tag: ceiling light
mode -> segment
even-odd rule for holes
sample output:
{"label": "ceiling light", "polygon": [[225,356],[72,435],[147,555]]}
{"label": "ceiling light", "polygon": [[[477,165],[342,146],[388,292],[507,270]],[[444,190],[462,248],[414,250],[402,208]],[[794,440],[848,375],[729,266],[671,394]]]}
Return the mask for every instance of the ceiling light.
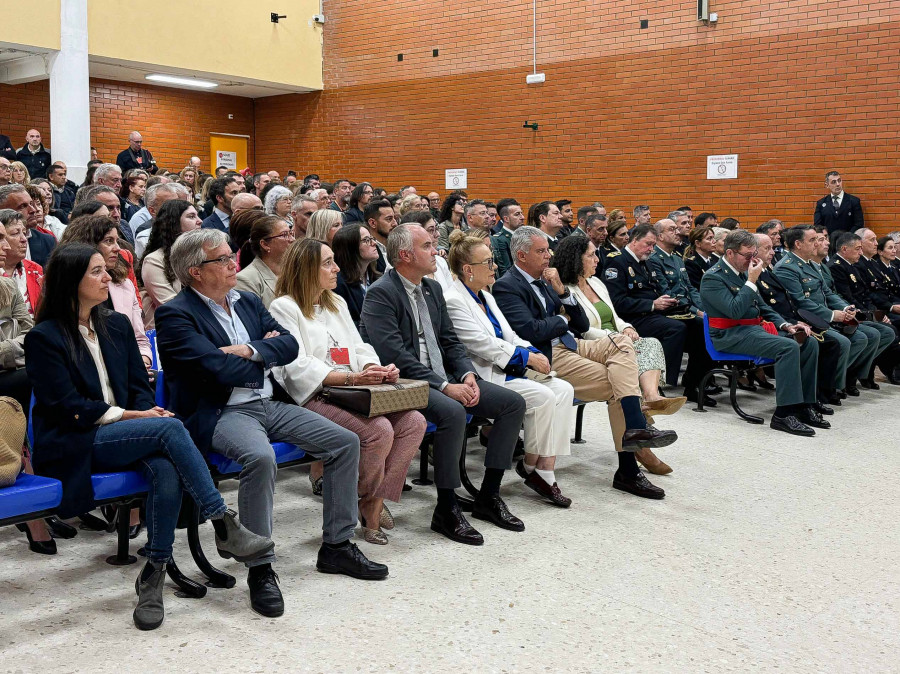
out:
{"label": "ceiling light", "polygon": [[145,75],[145,79],[151,81],[177,85],[200,88],[206,89],[218,87],[218,83],[211,81],[192,78],[179,77],[161,74]]}

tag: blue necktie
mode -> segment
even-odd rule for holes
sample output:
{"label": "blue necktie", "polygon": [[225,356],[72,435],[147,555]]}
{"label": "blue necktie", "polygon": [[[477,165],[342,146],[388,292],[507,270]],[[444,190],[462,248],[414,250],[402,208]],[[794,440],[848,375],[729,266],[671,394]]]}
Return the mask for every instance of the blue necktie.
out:
{"label": "blue necktie", "polygon": [[[555,304],[545,284],[540,280],[534,280],[532,283],[540,290],[544,297],[545,303],[545,311],[548,315],[552,315],[551,311]],[[577,351],[577,344],[575,339],[571,333],[568,331],[559,337],[562,344],[571,351]]]}

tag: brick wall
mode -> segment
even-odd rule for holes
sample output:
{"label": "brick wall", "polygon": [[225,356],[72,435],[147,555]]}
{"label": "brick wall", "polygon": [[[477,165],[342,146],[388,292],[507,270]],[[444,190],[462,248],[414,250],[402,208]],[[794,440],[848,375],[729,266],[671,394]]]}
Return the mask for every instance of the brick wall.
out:
{"label": "brick wall", "polygon": [[[92,79],[90,83],[91,129],[91,144],[97,148],[102,159],[114,162],[116,155],[128,145],[127,138],[130,131],[137,130],[143,134],[145,148],[152,152],[159,166],[172,170],[181,170],[193,154],[202,158],[204,169],[209,170],[209,133],[216,132],[253,135],[253,101],[245,98],[138,84]],[[34,126],[41,131],[45,145],[53,149],[50,131],[49,95],[48,80],[14,86],[0,85],[0,132],[10,136],[16,148],[23,145],[26,131]],[[252,138],[248,153],[253,157]],[[233,114],[234,119],[228,120],[228,114]]]}
{"label": "brick wall", "polygon": [[[319,94],[282,96],[257,100],[257,166],[369,180],[392,191],[409,182],[421,192],[436,188],[443,194],[445,168],[469,168],[469,195],[495,198],[515,196],[525,203],[565,197],[580,205],[599,199],[609,208],[649,203],[655,218],[682,204],[737,218],[750,227],[776,215],[789,223],[809,222],[828,169],[842,170],[848,190],[862,198],[868,221],[882,232],[896,229],[898,158],[896,149],[900,134],[900,3],[715,0],[711,8],[721,14],[718,26],[705,26],[695,20],[696,2],[634,3],[626,0],[538,2],[538,70],[547,74],[547,83],[529,87],[524,80],[531,67],[531,3],[464,0],[454,3],[392,1],[373,12],[360,0],[325,3],[325,91]],[[706,155],[739,153],[739,180],[706,181]],[[537,132],[521,127],[526,120],[540,124]]]}

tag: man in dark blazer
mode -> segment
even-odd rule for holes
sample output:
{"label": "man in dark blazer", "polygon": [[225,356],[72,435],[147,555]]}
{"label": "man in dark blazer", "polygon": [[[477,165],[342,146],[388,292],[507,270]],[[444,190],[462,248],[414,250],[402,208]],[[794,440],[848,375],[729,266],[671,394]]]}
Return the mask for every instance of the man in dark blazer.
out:
{"label": "man in dark blazer", "polygon": [[[170,253],[170,264],[184,289],[156,313],[157,342],[172,410],[181,418],[201,452],[215,451],[242,465],[238,498],[241,521],[252,532],[271,537],[275,480],[277,467],[271,441],[292,443],[325,463],[323,544],[318,553],[317,569],[327,573],[341,573],[369,581],[387,577],[388,567],[370,562],[351,541],[356,524],[359,439],[355,434],[306,409],[274,400],[275,386],[269,375],[270,368],[291,363],[297,356],[299,343],[274,320],[254,294],[236,290],[236,263],[225,235],[217,230],[201,229],[182,235]],[[276,617],[284,612],[284,604],[272,566],[274,552],[248,563],[251,606],[263,616]]]}
{"label": "man in dark blazer", "polygon": [[457,542],[481,546],[484,537],[468,523],[460,508],[454,490],[460,486],[459,459],[466,436],[466,413],[493,419],[485,460],[485,477],[473,509],[473,516],[512,531],[524,531],[524,524],[510,513],[499,494],[499,487],[505,470],[509,469],[526,408],[525,401],[518,393],[479,379],[464,347],[456,336],[448,315],[440,285],[425,276],[436,271],[435,256],[437,252],[430,234],[418,225],[405,224],[394,227],[387,239],[387,256],[392,268],[368,289],[362,311],[361,334],[375,349],[382,362],[395,363],[403,378],[427,381],[430,385],[428,404],[422,414],[437,427],[434,437],[434,471],[439,500],[431,523],[431,529]]}
{"label": "man in dark blazer", "polygon": [[825,184],[830,193],[816,202],[814,214],[814,225],[821,225],[825,227],[829,235],[829,239],[834,242],[834,232],[845,231],[853,231],[864,227],[864,216],[859,198],[843,191],[842,175],[836,171],[829,171],[825,178]]}
{"label": "man in dark blazer", "polygon": [[3,157],[7,159],[11,162],[16,160],[16,151],[8,135],[0,134],[0,157]]}
{"label": "man in dark blazer", "polygon": [[39,231],[36,227],[39,223],[35,218],[38,212],[34,205],[31,197],[24,186],[17,184],[12,184],[0,187],[0,209],[11,209],[19,212],[26,223],[26,237],[28,241],[28,251],[26,259],[29,259],[42,266],[46,264],[53,249],[56,245],[56,238],[50,234]]}
{"label": "man in dark blazer", "polygon": [[[660,431],[649,427],[642,413],[636,356],[631,339],[625,335],[609,336],[594,340],[579,339],[590,327],[589,319],[576,299],[560,280],[557,270],[549,267],[551,256],[550,245],[544,232],[533,227],[521,227],[514,233],[510,243],[514,264],[506,274],[493,285],[492,294],[511,327],[522,338],[527,340],[550,360],[558,376],[573,385],[577,399],[584,401],[608,401],[610,423],[619,459],[619,468],[614,477],[613,487],[642,497],[662,499],[665,491],[651,484],[639,470],[633,453],[671,444],[677,437],[673,431]],[[550,484],[534,484],[534,473],[528,473],[525,484],[553,501]],[[578,243],[574,239],[560,243],[561,251]]]}
{"label": "man in dark blazer", "polygon": [[241,192],[240,186],[233,176],[213,180],[208,191],[209,200],[215,204],[212,214],[201,222],[201,227],[220,230],[228,235],[231,215],[232,215],[231,202],[235,195]]}

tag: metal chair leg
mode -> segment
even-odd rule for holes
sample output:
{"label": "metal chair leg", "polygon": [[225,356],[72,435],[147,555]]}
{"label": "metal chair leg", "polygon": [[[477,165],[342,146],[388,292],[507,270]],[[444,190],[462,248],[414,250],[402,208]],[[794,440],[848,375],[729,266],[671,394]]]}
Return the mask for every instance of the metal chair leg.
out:
{"label": "metal chair leg", "polygon": [[428,449],[430,441],[424,440],[420,446],[420,456],[419,477],[412,480],[412,484],[419,486],[428,486],[434,483],[428,478]]}
{"label": "metal chair leg", "polygon": [[189,506],[191,508],[188,529],[188,539],[190,552],[199,570],[208,580],[206,585],[212,587],[233,588],[236,582],[234,577],[213,567],[203,552],[199,537],[199,523],[200,515],[198,506],[192,500]]}
{"label": "metal chair leg", "polygon": [[737,401],[737,382],[740,372],[736,370],[732,372],[730,384],[730,400],[733,410],[737,413],[739,417],[750,423],[757,424],[765,423],[763,418],[745,413],[740,407]]}
{"label": "metal chair leg", "polygon": [[200,584],[185,576],[177,566],[173,558],[166,566],[167,576],[179,587],[180,592],[176,593],[178,596],[188,598],[203,598],[207,593],[207,588]]}
{"label": "metal chair leg", "polygon": [[582,436],[584,411],[586,406],[585,403],[577,406],[575,429],[575,435],[571,442],[573,444],[585,444],[586,442]]}
{"label": "metal chair leg", "polygon": [[465,437],[462,444],[459,463],[460,477],[461,481],[467,492],[474,497],[477,497],[480,490],[475,487],[468,475],[466,463],[467,453],[467,440]]}
{"label": "metal chair leg", "polygon": [[106,562],[111,565],[118,566],[134,564],[138,559],[134,556],[129,554],[129,532],[130,514],[131,504],[118,504],[116,516],[117,546],[117,551],[116,555],[107,557]]}

